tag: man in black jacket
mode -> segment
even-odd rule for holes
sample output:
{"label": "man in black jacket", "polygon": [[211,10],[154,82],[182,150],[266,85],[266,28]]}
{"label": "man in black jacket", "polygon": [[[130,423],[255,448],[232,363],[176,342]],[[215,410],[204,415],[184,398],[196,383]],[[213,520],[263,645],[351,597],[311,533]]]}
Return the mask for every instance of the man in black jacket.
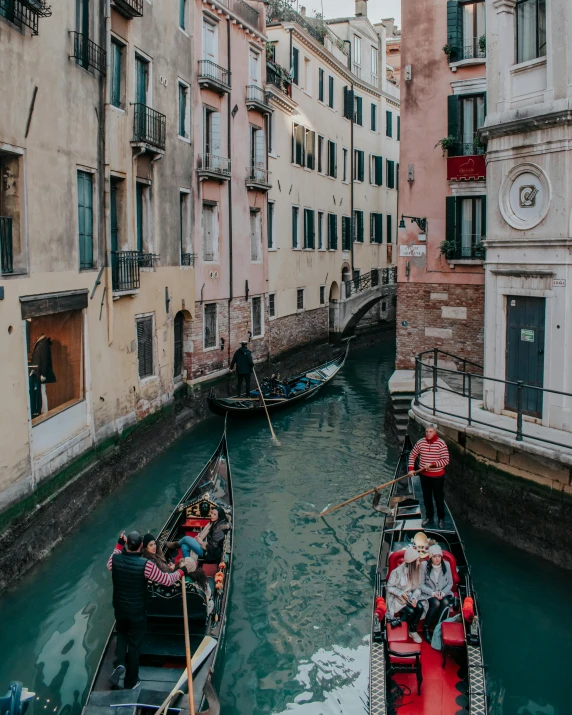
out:
{"label": "man in black jacket", "polygon": [[248,397],[250,392],[250,382],[254,364],[251,352],[247,347],[247,342],[242,340],[241,347],[235,352],[229,369],[232,370],[236,364],[237,378],[237,395],[241,397],[241,391],[242,381],[245,385],[245,397]]}
{"label": "man in black jacket", "polygon": [[116,621],[116,657],[114,663],[114,670],[109,680],[112,686],[118,687],[120,679],[124,676],[124,689],[136,689],[140,684],[138,673],[140,648],[146,632],[147,620],[147,582],[151,581],[166,586],[174,584],[188,573],[183,566],[173,573],[163,573],[153,562],[141,557],[142,537],[138,531],[131,531],[125,539],[124,532],[120,535],[117,545],[108,561],[107,567],[112,572],[113,588],[113,604]]}

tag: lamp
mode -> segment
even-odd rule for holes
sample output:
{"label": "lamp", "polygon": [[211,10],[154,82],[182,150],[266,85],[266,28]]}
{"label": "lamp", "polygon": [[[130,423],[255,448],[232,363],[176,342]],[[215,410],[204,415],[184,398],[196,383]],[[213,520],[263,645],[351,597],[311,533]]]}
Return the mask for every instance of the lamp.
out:
{"label": "lamp", "polygon": [[427,233],[428,219],[426,218],[422,218],[410,216],[406,216],[402,214],[401,220],[399,224],[399,229],[405,229],[406,227],[405,219],[407,218],[411,220],[411,222],[417,224],[419,228],[422,233]]}

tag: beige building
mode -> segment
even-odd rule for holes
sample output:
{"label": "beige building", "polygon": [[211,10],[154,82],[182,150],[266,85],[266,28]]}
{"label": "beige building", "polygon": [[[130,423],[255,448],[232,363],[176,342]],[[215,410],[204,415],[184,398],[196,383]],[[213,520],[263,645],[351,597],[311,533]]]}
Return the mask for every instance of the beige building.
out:
{"label": "beige building", "polygon": [[190,33],[192,6],[188,1],[152,3],[147,0],[114,0],[110,3],[63,0],[54,3],[51,14],[42,4],[13,1],[0,6],[0,82],[3,100],[0,106],[0,240],[1,246],[0,315],[3,409],[0,419],[0,511],[24,497],[74,459],[171,401],[184,372],[184,344],[194,309],[194,250],[191,239],[191,165],[193,160],[189,90],[194,67]]}
{"label": "beige building", "polygon": [[[278,2],[270,3],[267,18],[268,53],[267,88],[273,110],[268,135],[268,163],[272,179],[268,212],[269,319],[273,352],[290,348],[301,342],[319,339],[332,330],[330,308],[345,298],[350,279],[373,276],[374,281],[384,279],[378,271],[392,264],[392,249],[397,233],[397,198],[400,127],[398,90],[384,79],[385,39],[382,32],[379,37],[366,15],[330,20],[306,17]],[[389,301],[379,303],[386,313],[391,309]],[[356,11],[365,10],[366,2],[356,3]]]}

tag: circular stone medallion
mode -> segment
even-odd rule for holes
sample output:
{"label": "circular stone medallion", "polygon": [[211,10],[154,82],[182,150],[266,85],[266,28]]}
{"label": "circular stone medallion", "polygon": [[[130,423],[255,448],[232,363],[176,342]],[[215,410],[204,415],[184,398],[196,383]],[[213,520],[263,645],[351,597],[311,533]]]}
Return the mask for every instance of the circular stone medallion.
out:
{"label": "circular stone medallion", "polygon": [[551,187],[548,177],[542,168],[535,164],[525,163],[514,166],[503,181],[499,197],[499,207],[505,221],[514,228],[524,230],[532,228],[540,223],[545,217],[549,208],[551,197]]}

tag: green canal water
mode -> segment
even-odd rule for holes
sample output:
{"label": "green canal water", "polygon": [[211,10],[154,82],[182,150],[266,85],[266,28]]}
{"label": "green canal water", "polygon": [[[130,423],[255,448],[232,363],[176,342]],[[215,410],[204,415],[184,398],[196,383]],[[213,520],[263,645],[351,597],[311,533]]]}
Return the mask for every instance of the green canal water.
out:
{"label": "green canal water", "polygon": [[[397,457],[396,449],[388,445],[383,428],[387,381],[393,369],[393,345],[389,343],[351,355],[342,374],[316,399],[276,417],[275,428],[282,446],[273,446],[264,421],[229,424],[229,439],[236,505],[234,574],[220,697],[223,715],[256,715],[264,713],[304,715],[361,715],[366,713],[367,699],[370,612],[375,561],[380,539],[379,519],[367,501],[356,503],[321,522],[306,518],[305,512],[339,502],[391,477]],[[47,559],[0,597],[0,690],[17,678],[37,693],[32,715],[78,715],[112,622],[111,579],[104,565],[122,528],[158,529],[217,445],[223,422],[215,417],[191,432],[97,507]],[[572,700],[567,679],[572,661],[572,574],[527,555],[465,525],[461,531],[466,542],[483,614],[485,655],[496,715],[563,715],[572,713]]]}

